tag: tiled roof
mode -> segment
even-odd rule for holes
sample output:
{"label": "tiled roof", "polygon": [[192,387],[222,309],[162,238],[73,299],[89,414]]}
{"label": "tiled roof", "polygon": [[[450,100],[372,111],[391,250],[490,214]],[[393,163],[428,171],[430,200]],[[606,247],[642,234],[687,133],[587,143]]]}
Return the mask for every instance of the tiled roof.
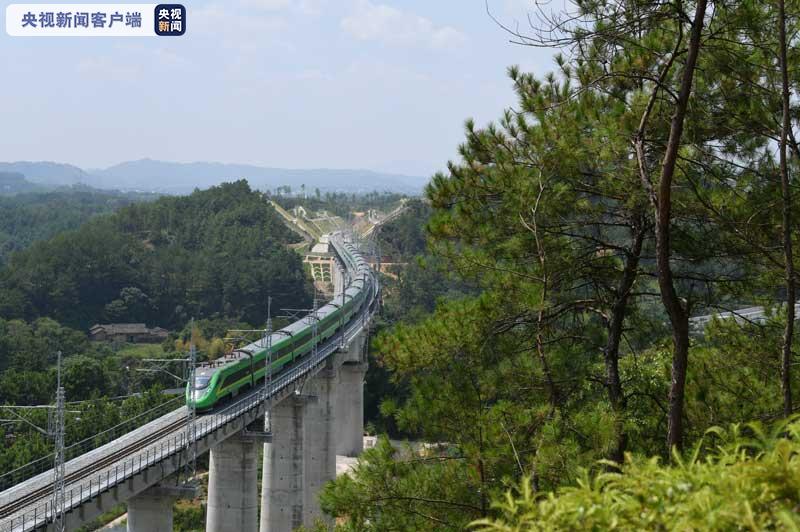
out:
{"label": "tiled roof", "polygon": [[160,327],[149,328],[143,323],[116,323],[112,324],[95,324],[89,329],[90,335],[96,335],[104,332],[108,335],[130,335],[135,334],[166,335],[169,331]]}

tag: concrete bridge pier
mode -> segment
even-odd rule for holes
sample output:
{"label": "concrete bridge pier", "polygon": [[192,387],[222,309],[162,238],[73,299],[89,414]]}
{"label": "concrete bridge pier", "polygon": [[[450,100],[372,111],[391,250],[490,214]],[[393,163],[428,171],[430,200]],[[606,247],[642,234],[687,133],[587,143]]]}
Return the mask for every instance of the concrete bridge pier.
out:
{"label": "concrete bridge pier", "polygon": [[173,532],[173,503],[180,498],[189,498],[194,496],[196,489],[181,487],[155,485],[129,499],[127,505],[127,532]]}
{"label": "concrete bridge pier", "polygon": [[225,532],[229,531],[254,532],[258,529],[258,489],[257,485],[258,447],[259,439],[240,433],[212,447],[210,453],[207,517],[206,528],[207,532]]}
{"label": "concrete bridge pier", "polygon": [[303,525],[312,526],[316,520],[325,518],[320,508],[319,493],[326,482],[335,479],[336,473],[335,414],[337,386],[337,374],[332,361],[328,360],[325,367],[310,381],[310,388],[317,399],[307,407],[304,426],[305,436],[304,445]]}
{"label": "concrete bridge pier", "polygon": [[272,406],[272,442],[264,444],[260,528],[260,532],[278,532],[291,531],[303,524],[304,445],[305,433],[304,420],[309,399],[295,394]]}
{"label": "concrete bridge pier", "polygon": [[358,456],[363,450],[364,418],[364,405],[363,388],[367,367],[367,363],[345,363],[340,367],[337,392],[336,454],[353,457]]}
{"label": "concrete bridge pier", "polygon": [[353,338],[346,350],[338,355],[342,363],[339,367],[336,400],[336,454],[353,457],[358,456],[363,450],[364,416],[364,397],[363,393],[364,381],[368,365],[364,359],[363,352],[365,337],[363,333]]}

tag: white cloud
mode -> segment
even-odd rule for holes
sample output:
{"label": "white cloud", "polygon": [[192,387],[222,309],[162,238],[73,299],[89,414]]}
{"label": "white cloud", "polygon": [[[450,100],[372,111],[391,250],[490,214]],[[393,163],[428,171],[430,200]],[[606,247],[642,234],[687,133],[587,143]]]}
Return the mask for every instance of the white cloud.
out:
{"label": "white cloud", "polygon": [[296,9],[303,14],[308,15],[312,15],[317,16],[322,14],[323,8],[327,1],[328,0],[300,0],[295,3]]}
{"label": "white cloud", "polygon": [[[201,35],[214,35],[221,48],[232,49],[244,54],[252,54],[268,49],[286,48],[291,46],[281,38],[288,25],[287,20],[278,13],[263,13],[250,15],[239,13],[230,13],[222,4],[210,4],[195,12],[192,17],[194,34]],[[219,22],[225,20],[225,25]]]}
{"label": "white cloud", "polygon": [[246,7],[255,8],[270,11],[281,10],[288,7],[292,4],[292,0],[242,0],[241,4]]}
{"label": "white cloud", "polygon": [[246,36],[263,33],[274,33],[286,28],[286,21],[278,15],[232,13],[222,4],[214,3],[206,6],[194,12],[192,17],[193,25],[197,32],[210,35],[229,34],[241,34]]}
{"label": "white cloud", "polygon": [[239,4],[246,8],[264,11],[276,11],[291,10],[304,15],[320,15],[322,11],[322,7],[326,0],[240,0]]}
{"label": "white cloud", "polygon": [[374,4],[367,0],[359,0],[353,12],[341,21],[342,29],[359,40],[373,40],[401,46],[425,46],[436,49],[450,49],[459,47],[465,43],[467,36],[451,26],[436,26],[430,19],[410,13],[406,13],[396,8],[382,4]]}
{"label": "white cloud", "polygon": [[127,82],[131,82],[135,81],[140,77],[141,69],[138,65],[113,60],[109,57],[87,57],[80,60],[76,65],[76,71],[82,75],[87,75],[102,77],[103,79]]}
{"label": "white cloud", "polygon": [[169,49],[161,47],[157,49],[153,52],[158,62],[163,66],[172,68],[179,66],[186,65],[187,63],[186,59],[182,56]]}
{"label": "white cloud", "polygon": [[321,70],[311,68],[313,69],[305,69],[298,72],[293,76],[293,80],[306,81],[329,81],[333,79],[332,76]]}

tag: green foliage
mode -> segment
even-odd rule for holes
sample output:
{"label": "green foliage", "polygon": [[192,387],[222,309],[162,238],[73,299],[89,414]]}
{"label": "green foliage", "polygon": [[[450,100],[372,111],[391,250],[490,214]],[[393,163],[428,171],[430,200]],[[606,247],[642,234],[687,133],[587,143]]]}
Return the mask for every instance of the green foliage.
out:
{"label": "green foliage", "polygon": [[[503,313],[498,299],[485,293],[480,297],[440,302],[433,316],[413,325],[400,324],[379,336],[374,344],[395,383],[404,385],[405,396],[388,398],[381,406],[382,416],[395,420],[400,432],[432,442],[442,442],[447,455],[446,468],[462,484],[456,488],[446,483],[431,484],[427,489],[431,498],[487,509],[489,496],[500,493],[520,474],[534,472],[542,485],[553,487],[576,474],[576,464],[590,463],[602,457],[610,438],[608,409],[587,389],[586,396],[595,400],[595,404],[582,403],[583,411],[576,406],[569,417],[553,412],[546,395],[536,393],[543,388],[544,375],[524,349],[527,339],[524,334],[496,335],[493,330],[496,318]],[[415,464],[414,475],[441,475],[437,461],[423,461]],[[417,481],[401,476],[410,472],[401,468],[390,472],[395,483],[413,487]],[[434,504],[427,509],[428,521],[448,520]],[[349,498],[343,491],[338,504],[353,508],[367,503]],[[412,495],[392,491],[390,486],[380,495],[390,501]],[[467,494],[465,499],[451,498]],[[357,471],[356,481],[362,480]],[[365,508],[365,512],[379,511]]]}
{"label": "green foliage", "polygon": [[[389,269],[381,278],[383,289],[383,308],[375,323],[375,331],[378,335],[401,320],[406,323],[414,323],[425,319],[435,308],[438,299],[453,300],[475,291],[470,286],[448,274],[444,271],[446,264],[439,258],[426,254],[426,236],[424,230],[432,210],[420,200],[409,200],[407,204],[408,209],[390,222],[382,226],[377,236],[381,254],[401,263]],[[398,427],[391,408],[381,406],[381,402],[403,402],[408,394],[408,384],[405,379],[396,376],[392,379],[390,369],[380,357],[371,352],[365,388],[365,420],[380,432],[386,432],[394,436],[408,436]]]}
{"label": "green foliage", "polygon": [[[325,192],[324,196],[317,188],[313,196],[302,195],[291,196],[292,189],[288,186],[282,186],[277,189],[275,194],[269,196],[285,209],[290,210],[297,206],[302,206],[310,211],[326,211],[347,220],[351,217],[353,212],[360,211],[365,211],[371,208],[388,211],[398,204],[405,196],[395,193],[374,191],[364,194],[350,194],[342,192]],[[284,191],[288,195],[283,195]]]}
{"label": "green foliage", "polygon": [[255,323],[263,321],[265,314],[264,302],[269,294],[275,298],[275,307],[304,305],[308,298],[308,282],[304,274],[300,258],[284,245],[297,240],[261,195],[251,190],[245,181],[240,181],[197,192],[187,197],[164,197],[152,203],[131,205],[112,215],[93,220],[76,231],[64,233],[14,255],[6,269],[0,272],[0,316],[30,319],[47,315],[71,326],[83,329],[96,322],[139,321],[166,327],[183,326],[191,317],[208,318],[222,316]]}
{"label": "green foliage", "polygon": [[[15,254],[0,272],[0,337],[0,404],[38,405],[51,403],[56,377],[54,365],[57,349],[64,355],[62,380],[70,406],[67,422],[67,443],[92,448],[121,433],[96,434],[116,426],[125,432],[164,412],[153,408],[171,400],[160,389],[177,385],[167,374],[140,373],[142,358],[175,356],[175,341],[182,342],[192,333],[186,329],[175,334],[166,353],[160,346],[112,347],[88,341],[85,333],[75,330],[100,321],[138,321],[182,328],[195,315],[201,336],[207,330],[209,355],[219,355],[222,350],[220,339],[230,327],[251,328],[243,318],[259,323],[266,318],[263,302],[268,294],[275,298],[276,306],[304,304],[309,292],[299,257],[285,246],[296,240],[261,194],[252,191],[243,180],[181,198],[165,197],[154,202],[130,205],[109,216],[96,217],[78,229],[41,241]],[[0,436],[7,444],[0,452],[0,471],[10,471],[50,454],[52,444],[31,426],[48,426],[44,409],[24,412],[26,421],[4,422]],[[64,217],[52,216],[50,225],[40,224],[40,230],[14,236],[20,247],[68,224],[76,225],[96,213],[117,209],[123,200],[113,195],[75,193],[64,202]],[[49,200],[18,198],[15,212],[0,211],[0,222],[19,223],[26,215],[32,223],[42,208],[56,210]],[[131,393],[148,389],[139,396]]]}
{"label": "green foliage", "polygon": [[108,345],[101,343],[90,343],[83,333],[67,328],[48,318],[41,318],[32,323],[16,320],[7,321],[0,319],[0,394],[0,404],[15,404],[22,405],[45,404],[51,402],[56,380],[55,366],[57,350],[63,351],[63,380],[68,399],[78,401],[107,395],[114,396],[127,394],[132,386],[139,390],[148,388],[156,384],[167,385],[172,384],[163,377],[136,373],[136,368],[142,364],[139,359],[154,355],[153,348],[163,355],[158,346],[134,346],[113,352]]}
{"label": "green foliage", "polygon": [[20,320],[13,320],[7,321],[0,318],[0,371],[9,367],[18,370],[42,371],[55,361],[55,354],[57,350],[61,350],[65,357],[86,351],[89,347],[89,342],[83,333],[62,326],[51,318],[40,318],[30,324]]}
{"label": "green foliage", "polygon": [[201,532],[205,530],[205,508],[201,505],[192,505],[176,504],[174,508],[173,519],[173,530],[179,532]]}
{"label": "green foliage", "polygon": [[406,211],[390,222],[381,227],[379,237],[381,254],[400,261],[406,261],[425,252],[426,248],[426,242],[425,225],[431,216],[431,209],[427,204],[418,199],[408,200],[406,207]]}
{"label": "green foliage", "polygon": [[0,266],[6,263],[11,253],[25,249],[34,242],[48,239],[61,232],[75,229],[93,217],[112,212],[138,201],[152,200],[156,196],[102,191],[76,188],[51,192],[34,194],[22,194],[11,197],[0,197]]}
{"label": "green foliage", "polygon": [[[67,328],[48,318],[41,318],[32,323],[16,320],[7,321],[0,319],[0,405],[38,405],[51,404],[56,383],[56,349],[63,352],[62,382],[69,405],[66,440],[68,445],[86,440],[107,429],[137,419],[127,430],[153,419],[153,415],[143,418],[136,417],[171,399],[161,393],[161,388],[175,384],[167,376],[136,372],[142,364],[140,359],[149,353],[134,353],[129,350],[114,352],[105,344],[90,343],[83,333]],[[12,414],[13,423],[5,422],[0,431],[0,440],[7,444],[0,449],[0,471],[8,472],[52,453],[52,441]],[[39,427],[47,427],[46,410],[20,411],[19,415],[30,423]],[[105,398],[131,395],[132,391],[145,391],[140,395],[135,395],[112,401]],[[106,436],[94,442],[83,442],[91,447],[109,441]]]}
{"label": "green foliage", "polygon": [[325,486],[321,495],[321,504],[326,513],[345,519],[345,524],[336,530],[382,530],[413,531],[434,529],[451,531],[462,530],[475,517],[481,515],[480,498],[474,490],[474,472],[462,466],[459,458],[433,452],[421,454],[406,448],[401,457],[386,438],[380,438],[376,446],[362,453],[352,474],[343,475]]}
{"label": "green foliage", "polygon": [[[100,396],[97,387],[107,389],[114,386],[116,380],[109,378],[91,390],[78,390],[90,395],[91,400],[87,400],[87,395],[77,393],[67,398],[69,411],[66,421],[66,442],[68,459],[105,443],[153,419],[165,412],[153,409],[170,400],[163,395],[160,388],[153,388],[139,395],[126,398],[122,400],[112,401]],[[0,449],[0,472],[9,472],[37,460],[44,460],[38,465],[45,470],[52,466],[52,460],[45,458],[53,452],[52,442],[25,422],[0,428],[0,437],[5,439],[6,445]],[[38,427],[47,427],[47,414],[42,410],[21,412],[22,417]],[[56,384],[51,374],[45,387],[37,389],[36,393],[46,395]],[[76,382],[69,376],[65,376],[65,388],[75,390]],[[92,375],[78,375],[78,382],[92,379]],[[0,477],[0,486],[5,487],[8,479]],[[103,433],[109,429],[122,425],[118,431]],[[41,373],[28,373],[26,378],[34,378]],[[20,472],[29,475],[41,470]]]}
{"label": "green foliage", "polygon": [[28,181],[23,174],[16,172],[8,172],[2,171],[0,174],[0,196],[12,195],[35,191],[41,188],[41,186]]}
{"label": "green foliage", "polygon": [[434,310],[438,299],[455,299],[475,292],[474,285],[454,277],[446,272],[446,262],[435,256],[419,254],[410,258],[404,266],[390,267],[389,273],[382,277],[385,302],[382,317],[389,325],[401,320],[411,323],[421,320]]}
{"label": "green foliage", "polygon": [[[99,529],[105,525],[118,518],[126,512],[126,505],[120,504],[105,512],[96,518],[83,525],[82,527],[76,529],[75,532],[91,532]],[[127,521],[125,520],[120,524],[124,524]]]}
{"label": "green foliage", "polygon": [[[642,500],[630,496],[630,515],[616,522],[622,529],[725,529],[737,526],[778,527],[782,510],[794,508],[794,498],[775,495],[796,482],[771,481],[767,472],[728,506],[724,499],[738,484],[709,484],[713,501],[691,487],[676,495],[687,475],[705,475],[711,483],[724,467],[756,471],[757,452],[730,464],[723,451],[667,469],[659,463],[674,459],[664,444],[668,412],[683,404],[684,443],[697,444],[710,426],[780,415],[779,359],[783,322],[775,315],[767,324],[715,323],[690,343],[685,395],[668,401],[674,385],[671,329],[685,339],[677,319],[670,324],[659,291],[667,268],[655,265],[655,203],[666,191],[651,188],[660,172],[685,65],[692,4],[661,3],[629,4],[577,1],[573,7],[579,15],[558,29],[555,44],[567,44],[571,55],[556,56],[556,71],[540,77],[510,68],[518,101],[495,122],[481,128],[468,120],[458,160],[433,179],[426,192],[430,205],[425,256],[386,280],[386,326],[375,343],[377,363],[392,380],[380,414],[411,437],[443,443],[458,458],[447,465],[460,473],[449,478],[461,486],[426,483],[414,476],[437,471],[438,463],[394,468],[388,454],[371,457],[371,469],[358,469],[330,508],[337,516],[349,516],[359,529],[419,526],[430,530],[452,526],[447,507],[425,506],[425,525],[415,521],[419,507],[401,507],[415,479],[429,498],[475,506],[476,493],[495,500],[523,478],[538,495],[576,483],[589,492],[586,503],[554,507],[552,520],[542,512],[515,528],[565,529],[613,529],[615,501],[601,499],[609,482],[638,482]],[[774,147],[779,110],[774,9],[749,2],[713,4],[713,15],[704,19],[703,42],[670,197],[670,280],[680,307],[690,314],[783,300],[783,259],[776,245],[783,233]],[[386,248],[407,257],[423,247],[417,225],[388,228]],[[623,450],[631,454],[621,478],[602,457],[624,457]],[[797,31],[797,5],[791,4],[789,26]],[[453,286],[471,288],[453,298]],[[737,503],[745,519],[733,522]],[[781,457],[764,455],[777,469]],[[645,500],[650,483],[657,499]],[[554,38],[544,31],[533,40]],[[676,484],[661,480],[675,473]],[[797,173],[797,147],[791,170]],[[793,88],[800,77],[791,69]],[[652,504],[641,516],[635,509]],[[773,495],[779,508],[768,508]],[[721,506],[719,522],[712,507]]]}
{"label": "green foliage", "polygon": [[[757,423],[734,425],[727,431],[717,428],[709,430],[706,438],[689,457],[675,457],[675,465],[666,466],[657,458],[629,457],[619,472],[582,473],[576,483],[549,493],[534,493],[528,479],[524,479],[519,490],[496,503],[497,517],[474,522],[472,528],[483,531],[632,530],[797,530],[800,524],[796,511],[800,498],[800,421],[778,423],[769,430]],[[710,448],[710,452],[702,452],[704,447]]]}

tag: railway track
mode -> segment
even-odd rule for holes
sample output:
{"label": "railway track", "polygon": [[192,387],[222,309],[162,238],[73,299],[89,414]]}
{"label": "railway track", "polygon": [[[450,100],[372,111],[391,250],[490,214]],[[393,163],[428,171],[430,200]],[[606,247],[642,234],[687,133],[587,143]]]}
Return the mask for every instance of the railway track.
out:
{"label": "railway track", "polygon": [[[184,440],[167,439],[167,452],[164,454],[164,442],[161,446],[161,453],[156,453],[152,462],[149,458],[143,460],[142,450],[172,434],[185,425],[185,418],[179,418],[127,444],[123,447],[84,465],[80,463],[74,465],[76,470],[66,475],[65,481],[69,492],[66,507],[70,509],[79,507],[127,477],[124,464],[130,464],[130,474],[137,473],[155,463],[181,451],[184,445]],[[281,392],[317,367],[347,339],[352,339],[367,323],[379,304],[379,290],[378,279],[369,285],[368,304],[358,315],[354,315],[341,330],[340,338],[334,337],[322,343],[324,353],[309,360],[303,361],[279,373],[280,377],[277,388],[273,387],[269,393]],[[0,507],[0,520],[3,531],[19,530],[14,524],[28,530],[25,519],[29,519],[28,524],[35,528],[49,521],[52,511],[48,503],[53,489],[47,480],[41,478],[42,486],[29,493],[24,494]],[[260,390],[248,393],[218,410],[214,409],[213,415],[204,420],[212,431],[250,411],[256,404]],[[367,280],[367,273],[358,270],[363,275],[355,280],[361,282],[361,287],[352,286],[363,291]],[[352,261],[348,269],[362,268]],[[133,467],[139,452],[139,469]],[[84,495],[86,479],[90,481],[88,489]],[[104,474],[107,470],[110,474],[104,482]],[[10,524],[8,530],[2,525]],[[79,500],[73,502],[72,495]]]}
{"label": "railway track", "polygon": [[[185,425],[186,421],[181,418],[153,432],[123,448],[113,452],[86,466],[65,476],[65,483],[68,485],[92,475],[106,468],[155,442]],[[0,519],[4,519],[23,509],[33,503],[46,497],[53,489],[51,485],[46,485],[21,497],[0,508]]]}

